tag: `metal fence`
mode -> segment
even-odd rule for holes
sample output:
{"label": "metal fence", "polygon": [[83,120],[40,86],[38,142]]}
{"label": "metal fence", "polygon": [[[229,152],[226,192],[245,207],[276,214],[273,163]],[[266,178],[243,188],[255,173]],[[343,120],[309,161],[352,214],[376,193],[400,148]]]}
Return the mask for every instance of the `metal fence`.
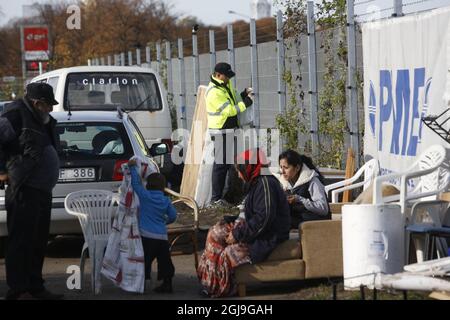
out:
{"label": "metal fence", "polygon": [[[343,31],[346,35],[347,63],[346,107],[345,112],[348,126],[345,138],[345,147],[352,147],[358,158],[361,154],[363,111],[361,88],[357,82],[357,76],[363,72],[361,35],[357,24],[370,20],[392,18],[404,15],[403,8],[409,8],[409,12],[416,12],[421,10],[412,10],[415,5],[436,0],[425,0],[402,3],[402,0],[390,0],[392,5],[385,8],[377,7],[375,11],[371,5],[376,0],[347,0],[347,22],[346,26],[330,30],[317,31],[315,25],[314,1],[308,1],[307,14],[307,22],[308,34],[300,34],[300,48],[289,45],[293,40],[284,38],[282,13],[278,12],[276,18],[276,40],[257,43],[258,30],[255,20],[251,20],[248,32],[250,41],[244,46],[236,47],[232,25],[227,25],[227,49],[216,51],[217,41],[213,29],[208,32],[209,52],[200,54],[198,50],[198,35],[194,31],[191,39],[178,39],[177,43],[160,42],[147,46],[144,50],[136,49],[131,51],[100,58],[90,59],[87,64],[96,65],[137,65],[148,66],[160,73],[166,84],[169,99],[176,109],[178,127],[190,129],[196,101],[197,85],[207,85],[215,63],[221,61],[229,62],[237,75],[232,79],[238,91],[251,85],[254,89],[256,98],[251,110],[252,126],[259,128],[274,128],[276,115],[283,112],[289,103],[290,98],[284,75],[288,70],[299,86],[308,94],[303,98],[297,97],[296,101],[302,101],[302,108],[304,119],[309,119],[307,134],[300,135],[300,145],[309,139],[312,154],[317,156],[320,140],[318,124],[319,96],[324,84],[324,65],[327,58],[321,45],[326,33]],[[340,38],[336,38],[331,50],[336,50]],[[183,55],[186,50],[193,54],[189,56]],[[208,40],[202,37],[202,43]],[[308,61],[300,64],[299,60]]]}

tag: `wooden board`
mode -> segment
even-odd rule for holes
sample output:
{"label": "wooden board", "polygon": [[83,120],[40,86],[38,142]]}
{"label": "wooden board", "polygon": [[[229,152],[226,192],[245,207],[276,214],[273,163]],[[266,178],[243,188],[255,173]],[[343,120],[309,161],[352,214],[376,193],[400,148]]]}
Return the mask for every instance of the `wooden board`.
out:
{"label": "wooden board", "polygon": [[207,124],[207,117],[205,95],[207,87],[205,86],[198,86],[197,99],[191,128],[189,141],[186,153],[185,163],[180,190],[180,194],[184,196],[188,196],[195,199],[195,193],[197,185],[197,180],[202,158],[206,132],[208,127]]}
{"label": "wooden board", "polygon": [[439,197],[439,199],[445,201],[450,202],[450,192],[444,192],[446,193],[441,193]]}
{"label": "wooden board", "polygon": [[[345,179],[349,179],[350,178],[354,175],[355,171],[355,156],[354,152],[352,148],[348,149],[346,165]],[[342,202],[350,202],[353,200],[351,190],[346,190],[345,192],[344,190]]]}

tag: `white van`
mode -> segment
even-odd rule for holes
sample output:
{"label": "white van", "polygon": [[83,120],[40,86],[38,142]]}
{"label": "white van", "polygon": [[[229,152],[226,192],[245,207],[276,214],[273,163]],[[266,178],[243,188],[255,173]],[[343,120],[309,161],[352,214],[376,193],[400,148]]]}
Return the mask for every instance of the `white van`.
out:
{"label": "white van", "polygon": [[[163,83],[159,75],[150,68],[127,66],[80,66],[60,69],[45,73],[33,78],[31,82],[46,82],[53,87],[55,98],[60,104],[54,106],[54,111],[79,111],[96,110],[105,111],[109,110],[116,111],[118,106],[127,111],[139,128],[149,148],[156,144],[166,143],[169,153],[172,147],[171,135],[172,131],[170,112]],[[154,158],[156,162],[160,165],[162,173],[168,174],[172,169],[172,164],[170,160],[170,154]]]}

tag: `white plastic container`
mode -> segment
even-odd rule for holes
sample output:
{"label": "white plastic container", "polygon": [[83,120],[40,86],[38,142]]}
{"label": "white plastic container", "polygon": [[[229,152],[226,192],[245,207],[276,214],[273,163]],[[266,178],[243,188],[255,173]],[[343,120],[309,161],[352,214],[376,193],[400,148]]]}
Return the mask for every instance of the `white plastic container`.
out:
{"label": "white plastic container", "polygon": [[404,225],[404,219],[401,213],[399,205],[385,205],[362,204],[358,205],[345,205],[342,209],[343,260],[344,278],[344,285],[345,289],[357,289],[362,285],[373,289],[375,280],[375,275],[380,272],[390,274],[401,272],[403,269],[405,258]]}

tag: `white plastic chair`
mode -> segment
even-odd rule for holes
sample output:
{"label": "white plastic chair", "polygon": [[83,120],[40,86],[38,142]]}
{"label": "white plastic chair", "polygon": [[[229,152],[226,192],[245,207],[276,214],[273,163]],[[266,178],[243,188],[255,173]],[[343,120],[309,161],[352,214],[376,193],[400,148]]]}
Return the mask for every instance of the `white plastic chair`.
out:
{"label": "white plastic chair", "polygon": [[[412,204],[411,200],[431,200],[435,199],[438,194],[445,191],[450,183],[450,166],[449,159],[446,155],[447,151],[442,145],[434,145],[425,150],[411,166],[402,172],[395,173],[376,177],[374,181],[373,196],[373,204],[381,204],[391,202],[398,203],[401,207],[401,211],[404,215],[408,204]],[[386,197],[382,197],[382,183],[386,181],[391,181],[396,179],[400,179],[400,194]],[[416,179],[417,183],[413,189],[408,191],[407,185],[412,179]]]}
{"label": "white plastic chair", "polygon": [[[414,240],[412,236],[417,235],[422,237],[424,241],[419,241],[419,239],[415,239],[414,243],[416,250],[416,254],[417,262],[420,263],[426,260],[432,259],[435,251],[437,254],[438,258],[447,257],[448,247],[445,238],[450,238],[450,227],[446,227],[442,225],[442,221],[445,219],[445,215],[449,208],[449,202],[441,200],[432,200],[430,201],[422,201],[414,203],[411,212],[411,220],[406,229],[407,233],[407,255],[406,253],[407,262],[409,262],[410,249],[411,241]],[[418,219],[420,214],[421,219]]]}
{"label": "white plastic chair", "polygon": [[97,294],[101,292],[101,285],[100,272],[105,250],[111,230],[114,205],[117,201],[117,198],[113,192],[104,190],[83,190],[70,193],[66,197],[64,202],[66,211],[70,214],[78,217],[83,233],[85,241],[82,249],[80,261],[81,284],[83,287],[84,273],[84,266],[87,253],[89,253],[91,264],[91,280],[93,293]]}
{"label": "white plastic chair", "polygon": [[[406,263],[409,263],[409,253],[410,237],[411,233],[417,234],[420,228],[416,223],[417,210],[425,207],[434,227],[440,227],[441,223],[439,217],[435,204],[440,204],[442,201],[436,200],[438,195],[446,190],[450,183],[450,159],[447,155],[448,150],[440,145],[433,145],[424,151],[411,166],[402,172],[376,177],[374,181],[373,200],[373,204],[394,203],[400,205],[401,211],[405,218],[406,227],[405,242],[406,251],[405,258]],[[400,194],[386,197],[382,197],[381,190],[382,182],[394,179],[400,179]],[[428,255],[428,243],[423,244],[421,241],[415,241],[417,261],[422,262],[424,259],[424,252]],[[415,178],[416,185],[410,190],[407,189],[408,183]],[[427,238],[426,232],[424,228],[425,241]],[[409,214],[407,208],[411,208]]]}
{"label": "white plastic chair", "polygon": [[[337,195],[345,191],[354,189],[363,186],[363,189],[366,189],[370,184],[374,177],[378,176],[379,172],[379,162],[375,159],[371,159],[362,166],[351,178],[328,185],[325,186],[325,191],[328,197],[329,191],[332,191],[331,203],[337,203],[338,201]],[[364,173],[364,178],[362,181],[355,183],[354,182],[359,180]]]}

